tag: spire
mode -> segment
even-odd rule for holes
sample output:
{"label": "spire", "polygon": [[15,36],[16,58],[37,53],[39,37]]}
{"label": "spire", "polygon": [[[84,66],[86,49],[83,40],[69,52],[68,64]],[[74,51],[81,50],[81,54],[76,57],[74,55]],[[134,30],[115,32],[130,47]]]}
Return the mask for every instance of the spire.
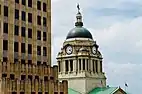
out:
{"label": "spire", "polygon": [[79,4],[77,5],[78,13],[76,15],[77,23],[76,21],[75,26],[83,26],[82,17],[81,13],[80,12],[80,8]]}

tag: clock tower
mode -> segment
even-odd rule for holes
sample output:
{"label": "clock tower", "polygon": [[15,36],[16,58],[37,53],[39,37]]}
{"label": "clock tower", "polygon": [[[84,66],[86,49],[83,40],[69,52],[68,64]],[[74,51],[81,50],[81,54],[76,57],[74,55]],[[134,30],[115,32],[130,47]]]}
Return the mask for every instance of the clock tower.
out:
{"label": "clock tower", "polygon": [[78,6],[78,12],[76,16],[77,21],[75,22],[75,26],[68,34],[65,41],[64,42],[60,52],[58,53],[57,60],[59,68],[58,69],[59,73],[58,76],[59,80],[68,80],[68,87],[72,89],[81,93],[82,94],[86,94],[93,89],[97,87],[105,87],[106,85],[106,78],[102,68],[102,63],[103,65],[102,59],[103,59],[101,54],[99,50],[99,47],[95,40],[93,39],[92,35],[87,29],[83,27],[82,16],[79,10],[80,10],[79,5]]}

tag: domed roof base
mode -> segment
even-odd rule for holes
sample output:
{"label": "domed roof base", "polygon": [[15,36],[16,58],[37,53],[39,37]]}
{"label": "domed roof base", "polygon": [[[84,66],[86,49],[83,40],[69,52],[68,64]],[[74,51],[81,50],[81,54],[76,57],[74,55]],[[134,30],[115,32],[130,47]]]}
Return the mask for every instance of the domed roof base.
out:
{"label": "domed roof base", "polygon": [[81,26],[77,26],[71,30],[68,34],[66,38],[66,39],[75,38],[86,38],[93,39],[91,33],[85,28]]}

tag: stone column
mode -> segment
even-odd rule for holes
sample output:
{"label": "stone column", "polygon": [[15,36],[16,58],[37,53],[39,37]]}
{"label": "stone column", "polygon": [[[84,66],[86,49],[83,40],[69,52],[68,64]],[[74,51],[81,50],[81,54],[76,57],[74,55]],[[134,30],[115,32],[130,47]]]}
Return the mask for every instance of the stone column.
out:
{"label": "stone column", "polygon": [[80,66],[79,59],[78,60],[77,64],[78,62],[78,67],[77,65],[78,69],[77,71],[79,72],[80,71],[79,66]]}
{"label": "stone column", "polygon": [[89,71],[87,69],[87,59],[85,59],[85,71]]}
{"label": "stone column", "polygon": [[94,68],[93,64],[93,61],[94,60],[90,59],[90,69],[92,73],[93,71],[93,66]]}
{"label": "stone column", "polygon": [[63,60],[62,63],[62,72],[65,73],[65,60]]}
{"label": "stone column", "polygon": [[95,68],[95,72],[98,72],[98,60],[95,60],[95,66],[94,64]]}
{"label": "stone column", "polygon": [[77,68],[77,62],[76,64],[75,60],[73,60],[73,71],[76,72]]}
{"label": "stone column", "polygon": [[102,72],[100,70],[100,60],[97,60],[98,66],[98,73]]}
{"label": "stone column", "polygon": [[83,71],[83,59],[81,59],[81,71]]}

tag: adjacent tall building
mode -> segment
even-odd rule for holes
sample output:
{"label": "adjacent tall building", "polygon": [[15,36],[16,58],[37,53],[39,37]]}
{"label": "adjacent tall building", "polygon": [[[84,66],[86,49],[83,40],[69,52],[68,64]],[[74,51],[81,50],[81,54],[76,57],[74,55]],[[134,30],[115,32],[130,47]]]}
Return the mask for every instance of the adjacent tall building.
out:
{"label": "adjacent tall building", "polygon": [[51,0],[0,0],[0,94],[67,94],[68,90],[67,92],[68,85],[67,81],[60,82],[56,79],[58,79],[58,67],[56,66],[51,67]]}
{"label": "adjacent tall building", "polygon": [[15,62],[20,61],[24,63],[26,62],[31,63],[45,63],[45,62],[49,65],[51,65],[51,0],[0,0],[0,45],[1,43],[0,50],[0,60],[4,61]]}

